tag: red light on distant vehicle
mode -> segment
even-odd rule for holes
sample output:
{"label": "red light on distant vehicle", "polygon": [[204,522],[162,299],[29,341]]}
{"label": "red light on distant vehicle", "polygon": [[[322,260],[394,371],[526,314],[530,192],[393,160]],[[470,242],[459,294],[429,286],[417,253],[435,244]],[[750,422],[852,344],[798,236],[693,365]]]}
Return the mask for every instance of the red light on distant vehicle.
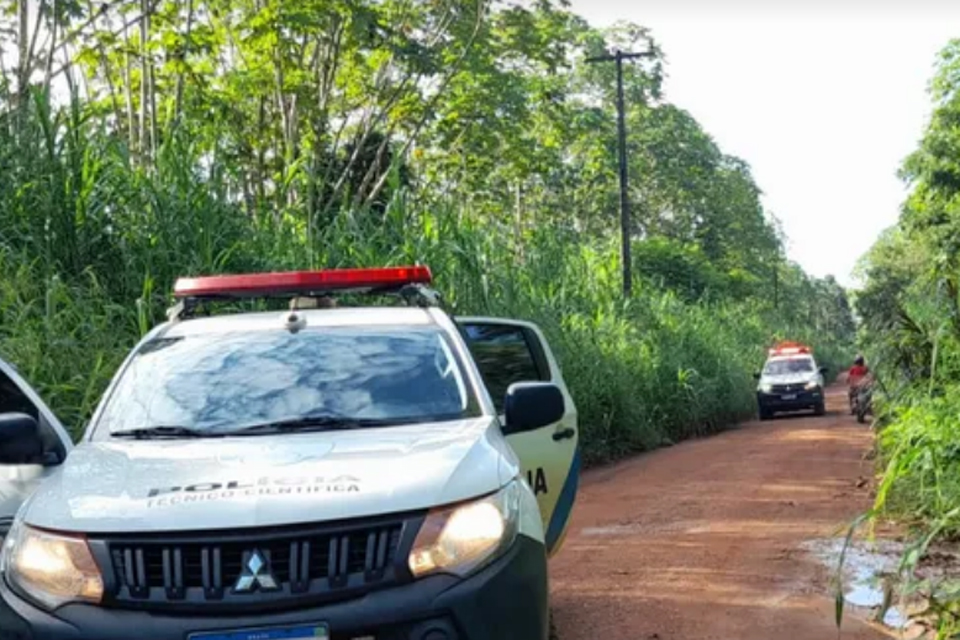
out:
{"label": "red light on distant vehicle", "polygon": [[252,297],[279,294],[312,294],[341,290],[384,289],[411,284],[429,284],[432,280],[432,274],[428,266],[407,266],[403,267],[336,269],[325,270],[210,276],[177,279],[173,294],[178,298],[203,297],[232,297],[243,296]]}
{"label": "red light on distant vehicle", "polygon": [[809,354],[811,353],[811,349],[806,345],[800,343],[787,341],[789,342],[782,342],[770,349],[768,353],[772,356],[777,355],[786,355]]}

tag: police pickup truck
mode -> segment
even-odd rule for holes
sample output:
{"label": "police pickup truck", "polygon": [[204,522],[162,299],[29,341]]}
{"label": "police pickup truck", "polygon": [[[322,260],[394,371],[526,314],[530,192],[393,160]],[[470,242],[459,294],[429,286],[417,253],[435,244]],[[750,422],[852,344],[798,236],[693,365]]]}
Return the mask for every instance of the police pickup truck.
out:
{"label": "police pickup truck", "polygon": [[811,350],[808,346],[793,342],[783,342],[768,350],[768,358],[761,372],[755,375],[758,381],[757,392],[758,411],[761,419],[766,420],[773,418],[776,413],[803,410],[811,410],[818,416],[825,414],[824,377],[827,369],[817,365]]}
{"label": "police pickup truck", "polygon": [[[429,287],[430,269],[419,266],[384,269],[352,269],[188,278],[177,282],[171,319],[147,334],[121,365],[76,447],[52,412],[11,366],[0,361],[0,520],[7,530],[0,558],[0,640],[482,640],[546,640],[549,631],[547,558],[560,548],[577,489],[579,459],[576,410],[551,351],[536,325],[512,320],[450,317]],[[238,298],[290,300],[277,310],[250,312]],[[374,304],[361,294],[392,296],[391,305]]]}

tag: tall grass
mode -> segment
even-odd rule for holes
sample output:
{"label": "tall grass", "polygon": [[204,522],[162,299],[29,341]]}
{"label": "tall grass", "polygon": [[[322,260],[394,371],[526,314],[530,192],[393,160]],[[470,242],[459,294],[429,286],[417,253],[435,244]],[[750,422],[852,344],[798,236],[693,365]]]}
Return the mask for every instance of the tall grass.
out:
{"label": "tall grass", "polygon": [[557,355],[580,410],[585,460],[594,463],[716,430],[754,412],[752,372],[762,363],[764,349],[774,337],[814,339],[828,361],[838,344],[793,325],[790,312],[776,313],[766,301],[692,303],[641,279],[635,297],[623,302],[619,290],[618,246],[612,241],[582,237],[540,215],[538,225],[518,233],[514,222],[476,216],[452,198],[427,200],[416,193],[397,192],[383,213],[345,209],[321,225],[296,206],[282,212],[251,212],[224,188],[217,164],[199,156],[187,141],[171,136],[148,171],[133,164],[123,147],[72,113],[74,119],[44,120],[16,136],[0,126],[0,171],[10,179],[0,181],[0,352],[35,383],[76,436],[120,359],[146,330],[163,318],[173,280],[180,275],[255,270],[423,263],[432,267],[437,284],[457,314],[485,314],[527,318],[541,325]]}
{"label": "tall grass", "polygon": [[37,261],[29,262],[0,249],[0,356],[16,366],[22,375],[36,384],[47,401],[77,435],[85,419],[90,415],[103,389],[138,333],[137,308],[135,304],[126,305],[110,299],[93,272],[87,271],[74,278],[64,279],[56,275],[47,276]]}
{"label": "tall grass", "polygon": [[903,396],[887,418],[891,422],[880,432],[879,443],[885,470],[878,493],[876,507],[899,516],[909,523],[935,523],[941,533],[950,536],[960,534],[960,426],[957,421],[960,410],[960,386],[951,385],[935,396],[916,393]]}

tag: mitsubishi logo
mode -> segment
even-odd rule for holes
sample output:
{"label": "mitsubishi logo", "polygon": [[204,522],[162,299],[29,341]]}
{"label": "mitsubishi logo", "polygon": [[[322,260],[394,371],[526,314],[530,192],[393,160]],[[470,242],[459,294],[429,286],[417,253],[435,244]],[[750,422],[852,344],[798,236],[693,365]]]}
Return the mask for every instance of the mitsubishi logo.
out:
{"label": "mitsubishi logo", "polygon": [[280,588],[269,567],[269,559],[259,550],[244,553],[242,564],[242,572],[234,587],[234,591],[238,593],[244,593],[253,591],[258,588],[262,591],[272,591]]}

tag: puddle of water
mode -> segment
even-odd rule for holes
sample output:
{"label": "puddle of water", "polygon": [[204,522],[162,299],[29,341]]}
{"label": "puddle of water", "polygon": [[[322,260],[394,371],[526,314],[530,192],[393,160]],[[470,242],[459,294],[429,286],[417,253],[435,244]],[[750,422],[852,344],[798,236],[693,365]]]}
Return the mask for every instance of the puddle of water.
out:
{"label": "puddle of water", "polygon": [[[881,607],[884,602],[884,591],[883,576],[896,575],[903,550],[901,545],[889,542],[866,543],[855,541],[846,549],[843,572],[844,601],[853,606],[872,609]],[[803,544],[803,548],[812,554],[831,572],[835,574],[845,542],[843,538],[811,541]],[[912,623],[906,613],[893,604],[884,614],[883,621],[885,626],[900,630],[905,629]]]}
{"label": "puddle of water", "polygon": [[883,619],[883,624],[893,629],[902,630],[910,626],[911,622],[909,618],[896,607],[891,607],[886,612]]}
{"label": "puddle of water", "polygon": [[847,602],[853,605],[868,608],[878,607],[882,605],[884,598],[882,589],[870,585],[862,584],[854,584],[850,589],[845,592],[844,597]]}

